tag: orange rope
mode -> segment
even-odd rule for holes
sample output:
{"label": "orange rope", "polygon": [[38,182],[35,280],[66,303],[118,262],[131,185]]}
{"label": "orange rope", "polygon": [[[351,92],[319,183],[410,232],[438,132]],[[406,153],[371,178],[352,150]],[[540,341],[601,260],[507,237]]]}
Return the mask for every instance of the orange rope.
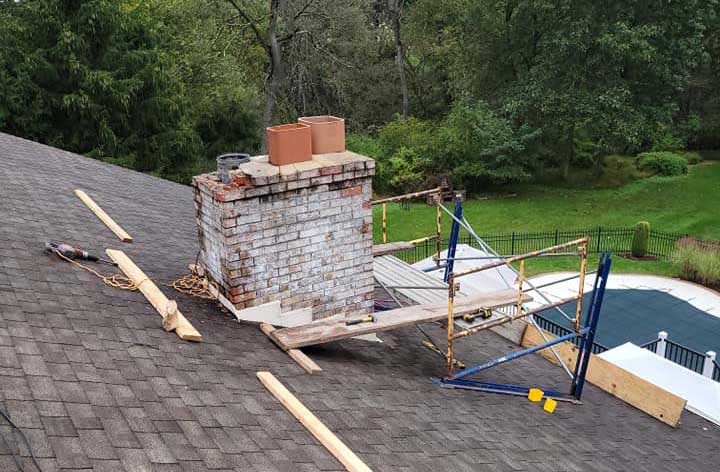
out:
{"label": "orange rope", "polygon": [[[188,274],[178,279],[170,282],[158,282],[161,284],[172,288],[179,292],[202,299],[215,299],[209,288],[209,284],[206,278],[202,278],[194,274]],[[137,283],[133,283],[129,278],[122,274],[103,275],[92,268],[67,257],[57,250],[54,252],[64,260],[96,276],[109,286],[125,290],[133,291],[137,290],[145,282],[152,279],[146,278]]]}

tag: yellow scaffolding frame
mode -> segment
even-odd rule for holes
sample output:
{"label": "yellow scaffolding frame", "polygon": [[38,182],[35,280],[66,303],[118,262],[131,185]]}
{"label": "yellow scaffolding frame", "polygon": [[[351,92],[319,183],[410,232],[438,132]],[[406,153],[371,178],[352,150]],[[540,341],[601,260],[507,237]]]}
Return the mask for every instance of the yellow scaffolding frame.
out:
{"label": "yellow scaffolding frame", "polygon": [[[454,358],[453,347],[454,341],[486,329],[520,319],[550,308],[557,307],[572,301],[577,301],[577,308],[573,324],[575,331],[579,332],[582,309],[582,301],[584,290],[584,281],[587,264],[588,248],[588,235],[582,238],[543,249],[516,256],[506,258],[476,267],[457,272],[453,271],[449,274],[448,293],[447,348],[447,357],[446,355],[448,378],[453,375]],[[489,320],[475,327],[467,328],[457,333],[454,332],[454,300],[456,292],[456,279],[464,276],[513,263],[520,262],[520,269],[518,281],[518,296],[517,309],[515,314],[493,320]],[[525,276],[525,260],[556,252],[574,246],[578,246],[577,255],[581,257],[580,266],[580,282],[577,295],[559,300],[536,308],[532,310],[522,310],[523,284]]]}
{"label": "yellow scaffolding frame", "polygon": [[399,202],[429,195],[434,195],[434,200],[436,208],[436,235],[429,236],[413,240],[407,242],[414,245],[433,240],[436,240],[436,265],[439,266],[439,262],[441,250],[441,234],[442,230],[441,221],[442,212],[440,206],[442,199],[444,187],[440,187],[412,193],[370,201],[372,206],[378,205],[382,205],[382,242],[387,244],[387,203]]}

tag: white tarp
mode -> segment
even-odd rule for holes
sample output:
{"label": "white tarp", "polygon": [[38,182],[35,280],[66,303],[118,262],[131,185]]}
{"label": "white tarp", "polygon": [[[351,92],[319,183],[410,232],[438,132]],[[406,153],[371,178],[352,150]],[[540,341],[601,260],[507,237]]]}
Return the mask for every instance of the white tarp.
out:
{"label": "white tarp", "polygon": [[[513,286],[517,277],[515,273],[504,265],[497,268],[471,274],[457,279],[460,284],[460,291],[465,294],[476,293],[488,293],[503,290]],[[466,244],[459,244],[456,248],[456,252],[455,256],[458,258],[467,257],[486,257],[490,255],[483,251],[472,247]],[[456,260],[454,267],[455,272],[480,266],[500,259],[495,258],[493,259],[484,259]],[[413,264],[414,267],[420,270],[435,267],[435,261],[430,257]],[[444,269],[434,270],[428,273],[438,278],[442,279],[444,274]],[[441,252],[441,258],[447,258],[447,250]]]}
{"label": "white tarp", "polygon": [[626,343],[598,355],[604,359],[666,390],[687,400],[686,409],[720,426],[720,384],[710,379],[661,357],[653,352],[630,343]]}

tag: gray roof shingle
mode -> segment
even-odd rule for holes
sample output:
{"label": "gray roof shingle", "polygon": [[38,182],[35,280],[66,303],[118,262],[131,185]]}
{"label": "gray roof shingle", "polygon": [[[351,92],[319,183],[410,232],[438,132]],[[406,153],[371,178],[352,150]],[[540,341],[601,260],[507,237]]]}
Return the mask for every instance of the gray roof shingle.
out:
{"label": "gray roof shingle", "polygon": [[[349,341],[306,350],[325,369],[319,375],[307,375],[252,324],[235,322],[212,303],[165,290],[204,336],[204,343],[187,343],[162,329],[159,316],[141,294],[114,289],[73,266],[43,252],[45,241],[66,241],[100,255],[107,248],[121,248],[154,280],[171,280],[185,273],[197,250],[192,191],[187,187],[4,134],[0,134],[0,403],[26,433],[44,470],[149,471],[330,471],[344,469],[256,380],[256,370],[270,370],[375,471],[497,470],[508,471],[717,470],[718,427],[688,412],[674,430],[591,386],[587,388],[583,405],[561,404],[552,416],[522,398],[440,389],[428,379],[442,373],[442,362],[419,344],[421,339],[413,328],[388,332],[383,345]],[[535,355],[487,371],[487,380],[537,384],[548,387],[564,387],[563,372]],[[509,342],[488,331],[459,344],[457,355],[468,363],[512,350]],[[133,244],[122,244],[72,193],[81,187],[136,239]],[[8,447],[17,448],[18,438],[0,421],[0,432],[9,446],[0,440],[0,470],[17,470]],[[24,465],[31,470],[27,448],[19,446]]]}

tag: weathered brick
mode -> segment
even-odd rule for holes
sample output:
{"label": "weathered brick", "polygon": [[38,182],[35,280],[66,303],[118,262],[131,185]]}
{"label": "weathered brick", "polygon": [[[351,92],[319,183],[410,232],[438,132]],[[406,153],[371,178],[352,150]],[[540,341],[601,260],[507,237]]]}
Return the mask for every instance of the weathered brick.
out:
{"label": "weathered brick", "polygon": [[336,165],[338,166],[334,166],[324,167],[320,169],[319,173],[321,176],[325,176],[335,174],[342,173],[343,171],[343,166],[341,165]]}
{"label": "weathered brick", "polygon": [[283,311],[312,306],[316,318],[342,313],[366,313],[373,307],[365,301],[372,297],[371,171],[367,171],[370,160],[362,160],[323,167],[314,161],[280,168],[279,176],[269,179],[252,179],[253,186],[223,185],[211,174],[194,178],[196,212],[202,260],[211,278],[218,284],[225,295],[240,309],[274,300],[281,300]]}
{"label": "weathered brick", "polygon": [[360,186],[356,186],[354,187],[346,188],[341,191],[341,196],[344,197],[348,197],[356,195],[358,195],[363,192],[362,191],[362,187]]}

